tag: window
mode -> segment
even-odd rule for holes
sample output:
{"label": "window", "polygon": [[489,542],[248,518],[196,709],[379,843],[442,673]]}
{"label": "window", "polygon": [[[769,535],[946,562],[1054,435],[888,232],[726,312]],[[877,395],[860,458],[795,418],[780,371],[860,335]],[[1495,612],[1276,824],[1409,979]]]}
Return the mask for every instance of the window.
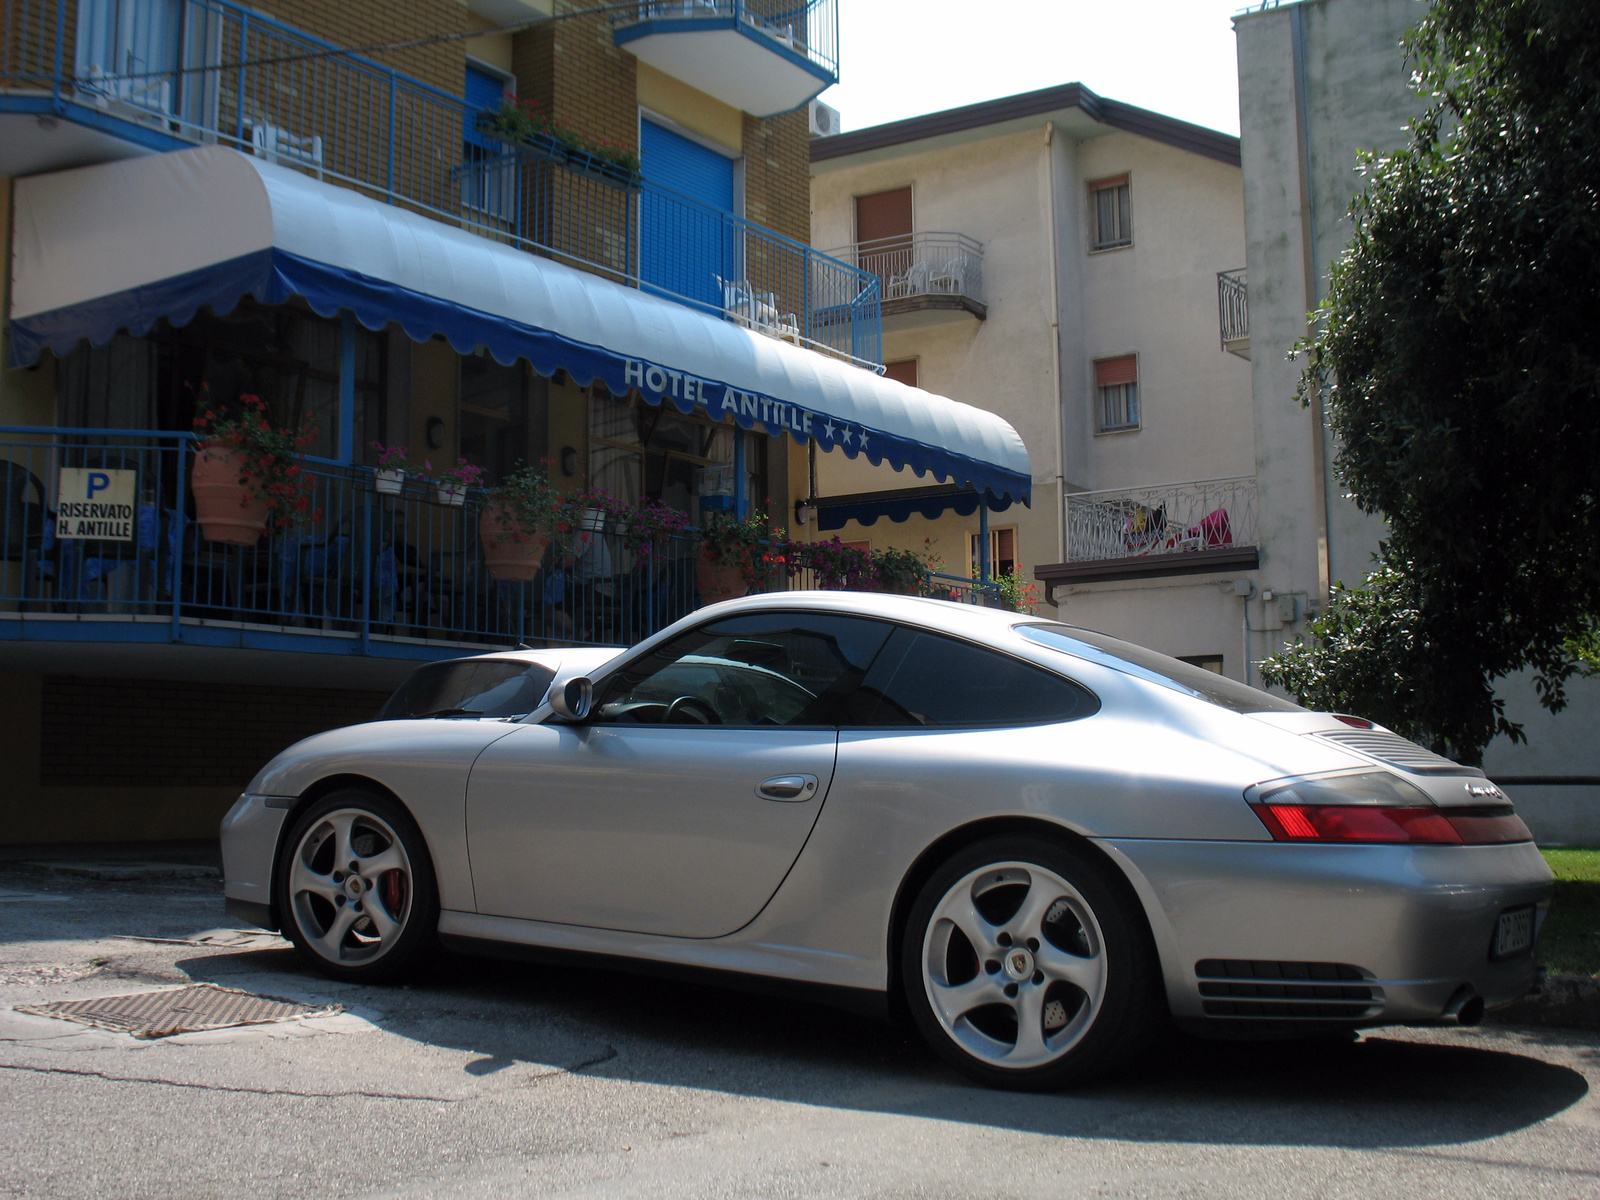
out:
{"label": "window", "polygon": [[1176,660],[1206,670],[1221,676],[1224,672],[1224,657],[1220,655],[1203,655],[1187,656],[1179,655]]}
{"label": "window", "polygon": [[891,298],[894,281],[905,279],[912,265],[912,245],[913,219],[911,187],[855,197],[857,266],[878,276],[884,285],[884,298]]}
{"label": "window", "polygon": [[1140,412],[1137,373],[1137,355],[1127,355],[1115,358],[1098,360],[1094,363],[1096,389],[1098,400],[1098,428],[1101,433],[1138,429],[1140,425]]}
{"label": "window", "polygon": [[1017,632],[1031,641],[1240,713],[1277,711],[1290,712],[1306,711],[1300,706],[1208,670],[1097,632],[1059,623],[1043,623],[1018,626]]}
{"label": "window", "polygon": [[[1017,541],[1016,527],[1003,528],[993,528],[989,529],[990,577],[1015,574],[1018,568]],[[969,533],[969,546],[972,578],[979,577],[981,569],[979,555],[981,534]]]}
{"label": "window", "polygon": [[1131,208],[1129,176],[1123,175],[1117,177],[1089,182],[1092,229],[1091,248],[1096,251],[1132,245]]}
{"label": "window", "polygon": [[519,360],[506,368],[486,353],[462,356],[460,363],[459,424],[460,456],[487,471],[487,484],[496,484],[521,464],[538,464],[546,455],[548,416],[546,380],[534,374],[526,360]]}
{"label": "window", "polygon": [[850,725],[863,726],[993,727],[1054,723],[1090,715],[1099,707],[1096,698],[1082,687],[1043,669],[955,639],[899,627],[881,653],[847,706]]}
{"label": "window", "polygon": [[911,387],[918,387],[918,359],[912,358],[885,363],[885,376]]}
{"label": "window", "polygon": [[548,667],[515,660],[460,660],[426,665],[416,670],[391,696],[377,716],[377,720],[457,716],[507,717],[525,715],[542,704],[555,673]]}
{"label": "window", "polygon": [[[468,126],[463,133],[463,163],[460,176],[461,202],[471,218],[496,226],[511,222],[515,216],[515,197],[521,167],[517,155],[507,152],[503,143]],[[469,63],[465,71],[464,96],[469,106],[478,111],[498,111],[504,100],[514,97],[514,81],[486,67]]]}
{"label": "window", "polygon": [[707,469],[734,463],[736,438],[745,438],[746,494],[748,502],[759,506],[766,495],[766,445],[771,439],[754,432],[747,433],[730,424],[713,424],[699,410],[683,415],[668,405],[654,406],[643,403],[635,394],[619,399],[596,387],[589,400],[589,429],[590,485],[630,503],[646,498],[664,502],[698,520],[702,510],[725,504],[723,500],[700,500],[726,486],[726,480],[709,478]]}
{"label": "window", "polygon": [[606,722],[695,724],[734,726],[812,726],[837,724],[842,701],[855,689],[894,628],[886,623],[824,614],[762,613],[711,623],[683,635],[602,682],[596,707],[598,721]]}
{"label": "window", "polygon": [[[272,423],[289,429],[311,421],[317,433],[307,452],[330,459],[338,456],[341,321],[318,316],[294,303],[268,307],[246,296],[225,316],[203,308],[182,328],[161,319],[141,339],[120,333],[104,348],[82,343],[60,360],[59,417],[63,424],[81,427],[190,430],[199,400],[221,410],[231,410],[245,393],[265,399]],[[386,440],[384,417],[386,335],[356,324],[355,435],[352,457],[361,462],[364,448],[373,440]]]}

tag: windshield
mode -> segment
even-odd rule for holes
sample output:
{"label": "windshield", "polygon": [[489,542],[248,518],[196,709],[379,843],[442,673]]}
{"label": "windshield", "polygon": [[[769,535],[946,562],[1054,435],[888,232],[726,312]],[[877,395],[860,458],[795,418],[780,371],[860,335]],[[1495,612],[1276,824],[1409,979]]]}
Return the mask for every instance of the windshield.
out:
{"label": "windshield", "polygon": [[1305,711],[1299,705],[1209,671],[1130,643],[1093,631],[1057,623],[1019,625],[1016,631],[1031,641],[1122,672],[1240,713]]}
{"label": "windshield", "polygon": [[489,717],[521,716],[532,711],[542,703],[555,672],[541,664],[512,660],[480,660],[466,659],[429,664],[416,670],[394,693],[375,719],[388,720],[438,716]]}

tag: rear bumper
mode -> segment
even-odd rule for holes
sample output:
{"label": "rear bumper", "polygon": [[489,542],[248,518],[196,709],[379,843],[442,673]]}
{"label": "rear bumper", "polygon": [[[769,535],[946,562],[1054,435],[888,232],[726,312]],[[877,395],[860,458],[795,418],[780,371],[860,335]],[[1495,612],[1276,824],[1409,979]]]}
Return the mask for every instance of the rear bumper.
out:
{"label": "rear bumper", "polygon": [[1525,996],[1536,982],[1537,939],[1528,951],[1499,962],[1490,957],[1499,917],[1508,907],[1537,905],[1536,931],[1542,924],[1553,889],[1549,870],[1533,843],[1498,846],[1362,846],[1113,839],[1099,843],[1124,867],[1144,903],[1157,943],[1173,1015],[1187,1022],[1330,1021],[1352,1025],[1431,1022],[1450,1019],[1445,1010],[1467,990],[1492,1009]]}

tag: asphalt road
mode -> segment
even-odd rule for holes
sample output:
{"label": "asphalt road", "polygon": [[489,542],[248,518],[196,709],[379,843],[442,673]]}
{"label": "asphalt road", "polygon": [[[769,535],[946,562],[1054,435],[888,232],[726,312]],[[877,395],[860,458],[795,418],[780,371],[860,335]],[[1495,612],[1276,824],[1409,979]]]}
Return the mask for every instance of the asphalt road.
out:
{"label": "asphalt road", "polygon": [[[36,1197],[390,1196],[733,1197],[1406,1197],[1600,1197],[1600,1035],[1544,1030],[1383,1030],[1337,1045],[1179,1043],[1140,1074],[1067,1095],[1022,1096],[973,1088],[881,1025],[822,1008],[606,972],[448,959],[407,988],[351,988],[310,975],[277,937],[203,933],[229,926],[214,883],[65,881],[42,868],[0,863],[0,1194]],[[149,1041],[13,1011],[15,1004],[123,993],[195,980],[346,1006],[343,1017]]]}

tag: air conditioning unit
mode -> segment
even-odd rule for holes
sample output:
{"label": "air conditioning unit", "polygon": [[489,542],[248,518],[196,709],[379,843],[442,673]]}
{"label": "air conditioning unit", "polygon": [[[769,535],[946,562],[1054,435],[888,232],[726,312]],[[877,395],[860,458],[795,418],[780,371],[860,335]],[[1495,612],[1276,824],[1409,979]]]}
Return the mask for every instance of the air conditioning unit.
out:
{"label": "air conditioning unit", "polygon": [[814,137],[826,137],[839,133],[839,111],[817,100],[811,100],[808,105],[809,125],[810,134]]}

